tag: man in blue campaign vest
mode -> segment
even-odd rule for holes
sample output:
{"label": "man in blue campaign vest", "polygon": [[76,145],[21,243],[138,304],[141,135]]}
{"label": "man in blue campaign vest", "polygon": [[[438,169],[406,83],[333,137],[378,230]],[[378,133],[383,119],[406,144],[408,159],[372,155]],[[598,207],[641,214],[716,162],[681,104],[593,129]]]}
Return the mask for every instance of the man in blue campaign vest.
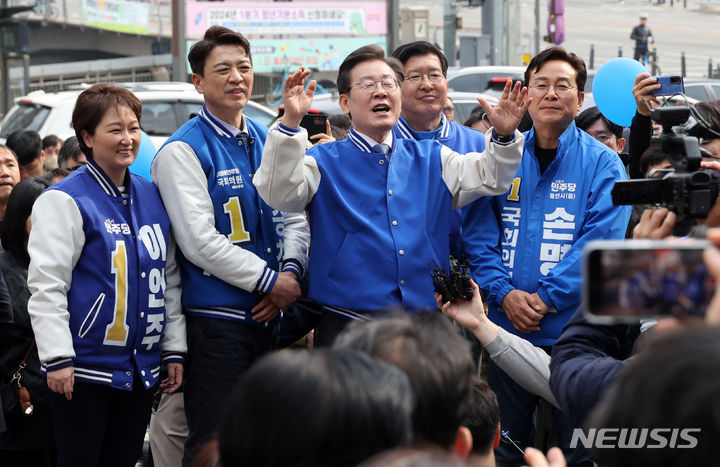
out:
{"label": "man in blue campaign vest", "polygon": [[[398,47],[391,55],[402,63],[405,76],[402,87],[402,113],[393,129],[393,135],[398,138],[406,138],[418,140],[434,139],[458,153],[482,152],[486,145],[486,135],[476,130],[469,128],[447,119],[443,112],[443,108],[447,101],[448,84],[446,78],[448,63],[443,53],[434,45],[425,41],[417,41]],[[462,258],[462,241],[460,236],[462,220],[461,212],[457,209],[451,215],[450,253],[457,258]],[[487,139],[491,136],[488,132]]]}
{"label": "man in blue campaign vest", "polygon": [[316,336],[321,344],[329,343],[350,319],[366,319],[373,313],[395,305],[408,309],[435,309],[429,262],[436,261],[447,268],[449,252],[449,216],[451,211],[481,196],[505,192],[519,163],[522,136],[515,130],[527,106],[526,93],[518,83],[511,92],[510,82],[495,109],[484,103],[495,128],[492,132],[492,142],[484,153],[459,154],[436,141],[395,138],[392,131],[400,113],[401,64],[395,59],[386,57],[379,46],[366,46],[351,53],[341,65],[338,76],[339,102],[345,113],[351,114],[353,125],[346,139],[313,147],[306,153],[307,133],[297,126],[311,105],[315,85],[312,81],[305,92],[303,86],[307,72],[301,69],[286,79],[284,90],[285,112],[280,123],[269,132],[261,165],[253,181],[262,197],[274,208],[293,211],[308,210],[314,244],[309,261],[309,298],[322,305],[323,310]]}
{"label": "man in blue campaign vest", "polygon": [[[561,330],[580,304],[581,274],[580,269],[583,246],[590,240],[609,238],[624,238],[631,208],[612,205],[610,193],[615,181],[626,179],[625,170],[617,154],[575,126],[574,119],[582,104],[586,70],[581,59],[559,47],[553,47],[540,53],[532,59],[524,75],[532,101],[529,110],[534,126],[526,135],[522,162],[508,192],[499,196],[479,200],[464,210],[463,234],[475,281],[486,291],[490,318],[508,331],[528,339],[533,345],[549,348],[560,336]],[[498,396],[502,428],[522,448],[533,444],[532,417],[538,402],[538,397],[524,390],[491,361],[488,367],[489,383]],[[507,449],[502,443],[496,452],[499,464],[515,465],[523,463],[522,455],[515,448]],[[558,412],[554,416],[561,448],[569,447],[571,430],[564,416]],[[593,465],[584,452],[566,452],[569,465]]]}
{"label": "man in blue campaign vest", "polygon": [[192,47],[188,56],[196,89],[204,96],[205,104],[199,115],[182,126],[160,150],[152,166],[152,177],[159,190],[176,234],[183,284],[182,304],[188,319],[188,354],[184,398],[189,431],[183,462],[186,467],[215,430],[226,399],[243,372],[272,346],[280,313],[301,296],[299,281],[306,266],[309,237],[307,223],[303,214],[284,214],[263,203],[251,181],[260,163],[267,129],[242,115],[251,94],[254,77],[249,43],[242,35],[223,27],[216,26],[207,30],[203,39]]}

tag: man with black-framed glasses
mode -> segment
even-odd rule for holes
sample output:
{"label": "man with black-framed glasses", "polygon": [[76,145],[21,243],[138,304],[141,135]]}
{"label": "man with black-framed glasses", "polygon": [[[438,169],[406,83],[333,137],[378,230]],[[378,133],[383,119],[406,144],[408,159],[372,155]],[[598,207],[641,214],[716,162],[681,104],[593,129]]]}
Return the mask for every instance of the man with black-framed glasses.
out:
{"label": "man with black-framed glasses", "polygon": [[[616,153],[576,127],[574,119],[582,105],[586,71],[583,60],[559,46],[542,51],[532,59],[524,75],[532,101],[528,109],[534,126],[525,135],[524,152],[520,167],[507,193],[473,203],[464,212],[463,237],[475,282],[486,292],[490,319],[506,330],[549,352],[564,326],[580,305],[581,283],[581,263],[583,246],[592,239],[624,238],[631,208],[613,205],[610,193],[615,181],[627,179],[624,167]],[[533,444],[533,415],[540,399],[521,387],[491,361],[488,365],[488,381],[498,398],[502,428],[522,449]],[[555,411],[553,415],[559,443],[564,450],[569,465],[593,465],[584,452],[569,449],[571,428],[563,414]],[[522,465],[522,454],[501,443],[496,453],[499,465]]]}
{"label": "man with black-framed glasses", "polygon": [[364,319],[390,307],[402,307],[409,310],[436,309],[429,263],[435,261],[447,269],[449,261],[449,216],[451,211],[479,197],[504,192],[519,163],[522,137],[516,130],[528,103],[519,83],[511,90],[508,84],[499,103],[494,108],[485,103],[493,129],[493,141],[484,153],[460,154],[434,140],[418,141],[394,137],[392,130],[401,112],[402,67],[396,59],[385,57],[382,48],[373,44],[354,51],[341,64],[337,80],[340,106],[352,119],[352,126],[345,140],[314,146],[306,152],[307,132],[297,127],[311,105],[315,85],[312,81],[305,92],[303,84],[308,72],[301,69],[286,79],[284,87],[285,112],[278,125],[270,129],[261,164],[252,180],[263,199],[276,209],[298,212],[307,210],[311,226],[311,250],[308,269],[310,297],[323,311],[316,333],[316,343],[328,344],[350,319]]}

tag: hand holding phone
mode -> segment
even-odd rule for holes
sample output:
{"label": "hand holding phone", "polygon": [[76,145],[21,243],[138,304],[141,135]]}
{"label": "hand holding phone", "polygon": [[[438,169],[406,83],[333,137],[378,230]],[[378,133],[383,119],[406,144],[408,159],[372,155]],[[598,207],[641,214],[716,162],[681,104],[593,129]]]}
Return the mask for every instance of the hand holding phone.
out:
{"label": "hand holding phone", "polygon": [[683,77],[680,75],[669,75],[667,76],[656,76],[657,84],[661,84],[660,88],[649,92],[649,94],[657,96],[666,96],[684,92],[684,86]]}
{"label": "hand holding phone", "polygon": [[703,252],[709,243],[704,240],[665,241],[645,240],[605,240],[588,243],[585,251],[584,276],[583,285],[587,316],[589,320],[602,323],[637,322],[645,318],[703,316],[715,291],[703,257]]}
{"label": "hand holding phone", "polygon": [[303,117],[301,121],[300,126],[306,129],[309,137],[311,137],[317,134],[324,134],[326,131],[327,114],[312,113],[308,113]]}

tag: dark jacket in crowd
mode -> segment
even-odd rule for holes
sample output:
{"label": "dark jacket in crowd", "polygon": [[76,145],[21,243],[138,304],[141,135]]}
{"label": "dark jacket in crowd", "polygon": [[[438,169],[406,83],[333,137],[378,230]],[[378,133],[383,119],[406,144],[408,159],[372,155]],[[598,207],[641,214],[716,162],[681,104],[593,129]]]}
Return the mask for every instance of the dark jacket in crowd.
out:
{"label": "dark jacket in crowd", "polygon": [[12,315],[12,323],[0,322],[0,397],[7,431],[0,430],[0,449],[26,450],[31,449],[41,449],[54,446],[51,415],[47,401],[49,391],[45,377],[41,372],[37,349],[33,349],[27,361],[27,366],[22,372],[22,383],[29,391],[34,408],[33,416],[27,417],[21,414],[16,385],[10,383],[13,374],[17,369],[34,337],[27,309],[27,304],[30,294],[27,285],[27,273],[29,262],[26,258],[18,258],[13,252],[4,251],[0,252],[0,269],[9,293]]}
{"label": "dark jacket in crowd", "polygon": [[634,344],[640,334],[640,325],[600,325],[590,323],[584,318],[582,306],[573,316],[552,348],[550,384],[552,391],[562,410],[569,415],[574,426],[581,426],[610,383],[624,366],[624,360],[632,355]]}

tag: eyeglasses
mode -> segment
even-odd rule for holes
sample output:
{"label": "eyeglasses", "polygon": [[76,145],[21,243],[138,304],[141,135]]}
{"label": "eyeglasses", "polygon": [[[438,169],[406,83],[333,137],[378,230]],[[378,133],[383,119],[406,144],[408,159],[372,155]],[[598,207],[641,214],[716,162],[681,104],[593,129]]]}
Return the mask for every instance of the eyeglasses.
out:
{"label": "eyeglasses", "polygon": [[429,81],[432,83],[439,83],[444,79],[444,75],[438,71],[434,71],[429,73],[412,73],[406,77],[405,81],[413,85],[418,85],[422,80],[423,76],[427,76]]}
{"label": "eyeglasses", "polygon": [[553,88],[556,95],[561,96],[566,96],[571,95],[576,86],[571,86],[567,84],[561,83],[551,86],[546,83],[538,83],[536,84],[531,84],[529,87],[534,94],[538,96],[543,96],[549,92],[550,88]]}
{"label": "eyeglasses", "polygon": [[452,112],[454,111],[454,107],[443,107],[442,110],[444,112]]}
{"label": "eyeglasses", "polygon": [[606,144],[612,140],[616,140],[617,138],[615,135],[606,133],[601,133],[594,136],[594,138],[598,141],[604,144]]}
{"label": "eyeglasses", "polygon": [[386,92],[391,93],[397,91],[398,87],[397,83],[394,79],[390,78],[384,78],[384,79],[377,81],[370,79],[365,79],[351,86],[356,87],[361,91],[368,94],[373,93],[377,88],[378,82],[380,85]]}

